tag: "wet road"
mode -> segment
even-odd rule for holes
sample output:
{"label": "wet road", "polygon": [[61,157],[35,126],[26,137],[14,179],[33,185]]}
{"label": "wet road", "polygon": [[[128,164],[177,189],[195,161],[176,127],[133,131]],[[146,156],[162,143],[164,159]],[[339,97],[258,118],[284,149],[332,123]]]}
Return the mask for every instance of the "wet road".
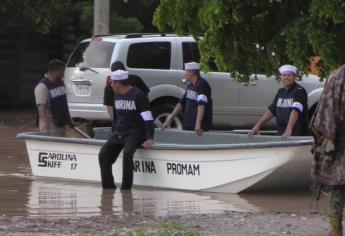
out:
{"label": "wet road", "polygon": [[[122,193],[118,191],[104,190],[97,184],[78,183],[55,181],[39,180],[32,177],[24,143],[23,141],[15,139],[15,135],[19,132],[34,130],[34,112],[0,112],[0,157],[1,161],[0,174],[0,216],[56,217],[69,216],[81,216],[85,217],[101,215],[120,215],[137,214],[146,216],[157,217],[216,213],[220,214],[229,211],[247,212],[270,211],[292,213],[310,212],[311,194],[309,190],[289,190],[278,192],[270,192],[235,194],[221,194],[194,192],[174,191],[151,189],[135,189],[130,193]],[[324,212],[327,205],[326,199],[322,198],[319,207],[319,211]]]}

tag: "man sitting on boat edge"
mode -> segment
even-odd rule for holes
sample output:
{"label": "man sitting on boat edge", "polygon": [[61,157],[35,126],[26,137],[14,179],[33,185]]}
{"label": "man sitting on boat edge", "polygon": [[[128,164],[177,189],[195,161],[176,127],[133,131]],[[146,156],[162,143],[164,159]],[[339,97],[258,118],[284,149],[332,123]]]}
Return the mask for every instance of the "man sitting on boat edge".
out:
{"label": "man sitting on boat edge", "polygon": [[116,119],[113,133],[101,149],[99,155],[99,162],[101,173],[102,184],[103,188],[116,188],[112,171],[112,167],[121,151],[123,150],[123,167],[122,190],[129,190],[132,188],[133,180],[133,156],[135,152],[140,145],[147,149],[151,148],[153,144],[154,132],[153,118],[151,113],[149,101],[143,92],[139,89],[130,85],[128,78],[128,71],[119,70],[112,72],[111,77],[112,81],[111,85],[114,92],[114,106],[116,114]]}
{"label": "man sitting on boat edge", "polygon": [[[114,106],[114,100],[113,98],[114,94],[113,90],[111,86],[111,78],[109,82],[108,80],[104,90],[104,96],[103,105],[106,106],[108,114],[110,118],[113,122],[112,123],[112,129],[115,129],[114,128],[116,117]],[[138,76],[129,74],[128,77],[129,83],[131,86],[139,88],[147,97],[150,90],[142,79]],[[126,71],[126,69],[124,65],[121,61],[116,61],[111,64],[111,72],[118,70],[122,70]]]}
{"label": "man sitting on boat edge", "polygon": [[278,90],[273,102],[268,108],[265,113],[248,134],[251,136],[258,133],[261,126],[270,120],[275,116],[276,118],[277,133],[284,138],[291,136],[302,136],[307,135],[308,131],[308,96],[306,91],[303,87],[296,83],[297,67],[290,65],[284,65],[279,68],[279,70],[284,87]]}
{"label": "man sitting on boat edge", "polygon": [[200,76],[200,64],[195,62],[185,63],[185,72],[187,81],[190,82],[183,97],[179,103],[175,107],[173,111],[167,118],[163,125],[163,128],[170,128],[172,122],[175,117],[181,112],[183,112],[183,130],[194,130],[198,135],[202,135],[204,131],[209,131],[212,127],[212,109],[211,88],[209,84],[205,79]]}

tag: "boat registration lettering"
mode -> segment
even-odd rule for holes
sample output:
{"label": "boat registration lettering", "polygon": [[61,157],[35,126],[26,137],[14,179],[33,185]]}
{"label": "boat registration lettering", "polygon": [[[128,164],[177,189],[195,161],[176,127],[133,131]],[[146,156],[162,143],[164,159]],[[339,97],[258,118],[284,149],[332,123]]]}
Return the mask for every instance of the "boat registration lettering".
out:
{"label": "boat registration lettering", "polygon": [[167,163],[167,172],[168,174],[177,175],[187,175],[200,176],[200,165],[198,164],[192,164],[174,163]]}
{"label": "boat registration lettering", "polygon": [[40,167],[53,168],[61,168],[65,162],[70,162],[70,169],[72,170],[76,170],[77,166],[77,158],[75,154],[61,153],[56,153],[40,152],[38,155],[38,166]]}
{"label": "boat registration lettering", "polygon": [[153,161],[135,160],[133,164],[134,164],[134,172],[143,173],[157,174],[156,173],[155,163]]}

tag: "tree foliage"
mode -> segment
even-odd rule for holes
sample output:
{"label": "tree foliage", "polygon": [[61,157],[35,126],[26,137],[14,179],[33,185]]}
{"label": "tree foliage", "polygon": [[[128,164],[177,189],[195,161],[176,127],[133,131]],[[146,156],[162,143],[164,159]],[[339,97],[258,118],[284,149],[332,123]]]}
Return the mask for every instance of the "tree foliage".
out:
{"label": "tree foliage", "polygon": [[322,57],[317,64],[321,77],[326,77],[331,70],[345,63],[345,2],[340,0],[210,0],[161,0],[154,16],[154,24],[162,31],[174,31],[180,34],[192,34],[196,36],[203,36],[199,45],[202,57],[202,64],[206,69],[208,59],[214,57],[220,70],[231,72],[243,80],[251,73],[263,72],[269,75],[275,74],[279,66],[286,63],[294,64],[303,72],[307,73],[310,68],[311,58],[317,56]]}
{"label": "tree foliage", "polygon": [[[135,32],[139,32],[142,30],[142,26],[140,21],[137,18],[133,17],[125,17],[120,15],[112,8],[111,7],[110,14],[110,23],[109,27],[111,33],[122,33]],[[93,1],[85,1],[84,3],[80,4],[79,8],[80,14],[80,26],[83,30],[89,34],[92,34],[93,28]]]}
{"label": "tree foliage", "polygon": [[24,25],[30,25],[34,27],[39,31],[45,33],[49,32],[50,28],[55,25],[60,23],[65,20],[64,15],[71,14],[72,9],[71,6],[72,0],[67,0],[63,1],[55,0],[0,0],[0,14],[1,28],[14,27]]}
{"label": "tree foliage", "polygon": [[[45,33],[50,32],[53,27],[73,23],[85,33],[83,34],[91,35],[93,28],[93,6],[94,0],[66,0],[62,1],[56,0],[0,0],[0,16],[1,24],[0,28],[5,28],[23,26],[30,26],[40,32]],[[116,33],[139,32],[143,30],[142,20],[147,28],[151,26],[152,16],[154,11],[160,0],[110,0],[110,33]],[[147,21],[150,25],[148,26]]]}

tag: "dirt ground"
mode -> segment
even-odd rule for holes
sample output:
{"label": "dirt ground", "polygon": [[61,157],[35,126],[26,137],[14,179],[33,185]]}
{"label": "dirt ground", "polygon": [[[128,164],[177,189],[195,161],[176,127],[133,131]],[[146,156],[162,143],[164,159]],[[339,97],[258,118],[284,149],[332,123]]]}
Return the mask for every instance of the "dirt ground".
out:
{"label": "dirt ground", "polygon": [[153,217],[144,217],[140,215],[109,216],[100,216],[84,218],[48,218],[44,219],[40,218],[20,217],[0,217],[0,235],[78,235],[83,232],[91,235],[95,235],[100,231],[105,232],[105,235],[109,234],[115,229],[128,230],[139,229],[149,229],[160,223],[173,219],[183,223],[184,225],[194,227],[207,235],[242,236],[282,235],[307,236],[316,236],[327,235],[328,224],[326,215],[314,214],[307,214],[307,215],[265,212],[248,213],[232,212],[226,212],[223,214],[208,214],[188,216],[168,217],[157,218]]}

